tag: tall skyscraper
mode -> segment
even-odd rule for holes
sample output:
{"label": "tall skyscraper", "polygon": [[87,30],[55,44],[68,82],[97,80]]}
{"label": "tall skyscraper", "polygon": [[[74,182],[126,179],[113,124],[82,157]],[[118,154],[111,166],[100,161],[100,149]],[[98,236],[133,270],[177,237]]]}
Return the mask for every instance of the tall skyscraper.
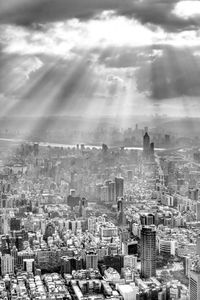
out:
{"label": "tall skyscraper", "polygon": [[123,198],[119,198],[117,202],[118,214],[118,221],[119,225],[125,225],[126,223],[126,218],[124,212],[124,200]]}
{"label": "tall skyscraper", "polygon": [[152,141],[150,144],[150,155],[153,156],[154,154],[154,143]]}
{"label": "tall skyscraper", "polygon": [[144,156],[148,156],[150,152],[150,138],[147,132],[146,132],[144,136],[143,137],[143,150]]}
{"label": "tall skyscraper", "polygon": [[106,185],[105,185],[101,187],[101,198],[100,198],[102,202],[109,202],[109,187]]}
{"label": "tall skyscraper", "polygon": [[116,199],[117,201],[118,197],[123,197],[124,191],[124,178],[120,177],[116,177],[115,179],[116,191]]}
{"label": "tall skyscraper", "polygon": [[190,273],[189,282],[189,286],[190,300],[199,300],[200,298],[200,270],[191,270]]}
{"label": "tall skyscraper", "polygon": [[141,273],[142,277],[147,278],[156,276],[156,227],[153,225],[149,226],[143,226],[142,230],[141,231]]}
{"label": "tall skyscraper", "polygon": [[109,193],[109,202],[114,202],[116,198],[116,183],[111,181],[110,183],[109,181],[109,187],[108,185],[109,191],[108,190]]}

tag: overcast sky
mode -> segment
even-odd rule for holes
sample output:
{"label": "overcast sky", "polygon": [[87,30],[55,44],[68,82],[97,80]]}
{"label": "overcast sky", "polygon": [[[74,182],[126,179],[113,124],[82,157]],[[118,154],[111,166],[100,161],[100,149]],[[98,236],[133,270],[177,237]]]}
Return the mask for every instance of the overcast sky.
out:
{"label": "overcast sky", "polygon": [[138,114],[167,114],[173,116],[199,116],[200,100],[200,1],[147,0],[0,0],[0,115],[20,114],[25,115],[75,115],[102,116],[106,115],[123,116]]}

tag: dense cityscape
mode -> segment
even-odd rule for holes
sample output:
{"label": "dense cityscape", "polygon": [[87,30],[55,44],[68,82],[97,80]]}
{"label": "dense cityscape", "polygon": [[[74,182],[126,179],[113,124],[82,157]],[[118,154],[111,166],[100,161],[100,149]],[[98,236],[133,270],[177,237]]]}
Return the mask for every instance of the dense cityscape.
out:
{"label": "dense cityscape", "polygon": [[[200,207],[199,194],[200,172],[200,152],[194,147],[172,149],[168,148],[155,151],[148,126],[140,131],[142,145],[142,149],[111,148],[104,144],[100,147],[87,147],[83,144],[72,146],[43,146],[38,143],[21,143],[13,148],[9,146],[11,142],[1,142],[1,170],[0,174],[1,200],[0,230],[1,268],[0,295],[1,299],[56,299],[85,300],[89,299],[136,300],[189,300],[199,299],[200,275]],[[163,137],[169,144],[170,135]]]}

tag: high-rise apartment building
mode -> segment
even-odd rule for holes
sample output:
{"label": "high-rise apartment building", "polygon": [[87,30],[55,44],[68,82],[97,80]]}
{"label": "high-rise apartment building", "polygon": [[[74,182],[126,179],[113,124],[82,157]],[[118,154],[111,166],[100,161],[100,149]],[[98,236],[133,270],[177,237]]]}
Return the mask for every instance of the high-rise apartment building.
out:
{"label": "high-rise apartment building", "polygon": [[190,300],[199,300],[200,298],[200,270],[191,270],[190,273],[189,284]]}
{"label": "high-rise apartment building", "polygon": [[88,230],[89,232],[94,233],[96,229],[97,223],[96,217],[92,217],[88,218]]}
{"label": "high-rise apartment building", "polygon": [[153,225],[149,226],[143,226],[142,230],[141,231],[141,273],[142,277],[147,278],[156,276],[156,227]]}
{"label": "high-rise apartment building", "polygon": [[98,269],[98,254],[95,252],[87,252],[86,255],[86,269],[90,269],[90,268],[94,269]]}
{"label": "high-rise apartment building", "polygon": [[14,272],[14,257],[8,254],[5,254],[5,255],[1,257],[1,273],[2,275],[9,274],[13,274]]}
{"label": "high-rise apartment building", "polygon": [[116,183],[111,181],[112,182],[109,182],[108,188],[109,198],[109,202],[114,202],[116,199]]}
{"label": "high-rise apartment building", "polygon": [[124,178],[120,177],[116,177],[115,179],[116,191],[116,199],[118,199],[118,197],[123,197],[124,191]]}

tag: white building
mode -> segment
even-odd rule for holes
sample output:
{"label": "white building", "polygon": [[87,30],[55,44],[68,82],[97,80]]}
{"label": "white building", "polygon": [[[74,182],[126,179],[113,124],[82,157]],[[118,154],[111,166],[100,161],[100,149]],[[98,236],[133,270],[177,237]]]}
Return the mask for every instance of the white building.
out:
{"label": "white building", "polygon": [[13,257],[9,254],[5,254],[5,255],[1,257],[1,271],[2,275],[9,274],[15,273],[14,272],[14,257]]}
{"label": "white building", "polygon": [[159,253],[164,253],[175,256],[175,252],[176,252],[177,245],[176,241],[172,240],[167,240],[158,238],[158,243]]}
{"label": "white building", "polygon": [[199,300],[200,298],[200,272],[192,271],[190,271],[189,286],[190,296],[190,300]]}

